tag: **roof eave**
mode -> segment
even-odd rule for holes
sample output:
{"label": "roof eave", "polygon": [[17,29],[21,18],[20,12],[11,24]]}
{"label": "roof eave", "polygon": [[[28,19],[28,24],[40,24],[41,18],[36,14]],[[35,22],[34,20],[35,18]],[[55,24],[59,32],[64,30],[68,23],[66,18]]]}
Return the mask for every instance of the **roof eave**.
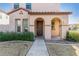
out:
{"label": "roof eave", "polygon": [[48,15],[68,15],[73,13],[71,12],[29,12],[29,14],[34,15],[45,15],[43,14]]}
{"label": "roof eave", "polygon": [[29,10],[22,8],[18,8],[20,9],[15,9],[7,13],[9,15],[21,9],[25,11],[29,12]]}

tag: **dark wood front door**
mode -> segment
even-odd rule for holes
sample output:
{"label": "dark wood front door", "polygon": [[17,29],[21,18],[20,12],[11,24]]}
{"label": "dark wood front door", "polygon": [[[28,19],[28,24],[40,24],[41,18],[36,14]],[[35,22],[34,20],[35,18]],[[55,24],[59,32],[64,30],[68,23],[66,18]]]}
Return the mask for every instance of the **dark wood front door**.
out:
{"label": "dark wood front door", "polygon": [[37,21],[37,36],[43,36],[43,21]]}

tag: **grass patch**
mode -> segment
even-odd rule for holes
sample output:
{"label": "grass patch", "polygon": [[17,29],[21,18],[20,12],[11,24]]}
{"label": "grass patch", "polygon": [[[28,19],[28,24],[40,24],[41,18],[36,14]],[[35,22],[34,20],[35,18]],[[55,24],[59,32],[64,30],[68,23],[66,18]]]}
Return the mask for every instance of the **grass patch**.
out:
{"label": "grass patch", "polygon": [[49,43],[46,44],[48,51],[49,55],[52,56],[77,56],[76,51],[75,53],[76,50],[71,46],[73,45],[69,45],[59,44],[47,44]]}
{"label": "grass patch", "polygon": [[25,56],[27,54],[33,43],[34,42],[28,41],[17,41],[19,42],[15,41],[12,41],[8,42],[5,43],[3,41],[0,45],[0,56]]}

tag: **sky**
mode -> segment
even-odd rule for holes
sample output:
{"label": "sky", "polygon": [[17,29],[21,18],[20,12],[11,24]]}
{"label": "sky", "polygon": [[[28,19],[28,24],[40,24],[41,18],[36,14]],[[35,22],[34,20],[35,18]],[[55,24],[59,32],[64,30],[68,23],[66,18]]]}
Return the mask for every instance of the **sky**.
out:
{"label": "sky", "polygon": [[[60,6],[60,10],[63,11],[68,11],[72,12],[72,15],[69,16],[69,22],[70,24],[79,23],[79,3],[61,3]],[[1,9],[7,12],[8,11],[11,9],[11,3],[0,3],[0,9]]]}
{"label": "sky", "polygon": [[60,9],[61,7],[61,11],[68,11],[72,12],[72,13],[69,18],[69,22],[70,24],[79,23],[79,3],[63,3],[65,4],[61,4]]}

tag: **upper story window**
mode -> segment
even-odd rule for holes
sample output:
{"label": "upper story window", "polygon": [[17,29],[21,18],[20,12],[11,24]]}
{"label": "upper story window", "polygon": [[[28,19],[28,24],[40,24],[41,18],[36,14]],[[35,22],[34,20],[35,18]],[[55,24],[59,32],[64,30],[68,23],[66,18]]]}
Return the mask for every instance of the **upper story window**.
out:
{"label": "upper story window", "polygon": [[14,3],[14,9],[18,9],[19,7],[19,3]]}
{"label": "upper story window", "polygon": [[31,9],[31,3],[26,3],[26,9]]}

